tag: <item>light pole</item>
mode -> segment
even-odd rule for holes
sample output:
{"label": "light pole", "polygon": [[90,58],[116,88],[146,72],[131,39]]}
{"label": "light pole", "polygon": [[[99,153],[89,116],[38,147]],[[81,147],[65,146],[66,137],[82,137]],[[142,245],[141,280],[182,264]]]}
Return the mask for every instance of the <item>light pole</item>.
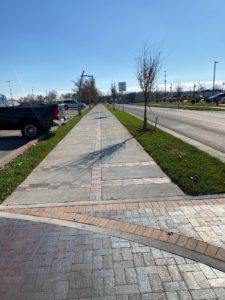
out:
{"label": "light pole", "polygon": [[[83,74],[85,73],[84,69],[81,75],[80,84],[80,100],[81,102],[82,92],[82,88],[83,78],[86,77],[94,78],[94,76],[93,75]],[[81,116],[81,106],[79,106],[78,109],[78,115]]]}
{"label": "light pole", "polygon": [[11,82],[9,79],[7,82],[9,86],[10,95],[11,99],[11,102],[14,106],[12,99],[12,95]]}
{"label": "light pole", "polygon": [[164,79],[165,89],[165,93],[166,95],[166,91],[167,77],[167,71],[165,69],[164,74]]}
{"label": "light pole", "polygon": [[196,96],[195,91],[196,87],[196,83],[194,83],[193,89],[193,93],[194,103],[196,103]]}
{"label": "light pole", "polygon": [[35,100],[34,93],[34,87],[32,87],[32,96],[33,100]]}
{"label": "light pole", "polygon": [[214,61],[214,68],[213,81],[213,95],[214,97],[215,89],[215,76],[216,68],[216,64],[219,63],[218,61]]}

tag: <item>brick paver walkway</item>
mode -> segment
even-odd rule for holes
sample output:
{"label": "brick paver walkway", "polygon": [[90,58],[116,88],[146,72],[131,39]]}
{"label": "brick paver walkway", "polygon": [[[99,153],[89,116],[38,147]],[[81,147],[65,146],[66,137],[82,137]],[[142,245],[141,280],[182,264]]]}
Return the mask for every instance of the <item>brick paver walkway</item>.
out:
{"label": "brick paver walkway", "polygon": [[225,197],[203,198],[193,198],[185,196],[180,189],[176,187],[114,117],[100,105],[89,113],[32,173],[5,202],[0,211],[0,300],[67,299],[99,300],[180,299],[225,299]]}
{"label": "brick paver walkway", "polygon": [[[84,205],[80,206],[76,205],[51,207],[21,208],[16,208],[4,209],[5,212],[64,220],[92,225],[116,231],[118,236],[122,232],[159,241],[158,246],[174,253],[178,253],[182,252],[183,255],[190,258],[194,255],[198,255],[197,259],[204,262],[205,256],[214,260],[206,261],[212,266],[217,265],[215,259],[220,261],[225,262],[225,248],[224,250],[225,233],[223,230],[225,223],[224,215],[225,211],[225,199],[216,199],[212,200],[209,199],[205,200],[189,200],[188,206],[184,203],[188,201],[168,201],[160,202],[160,206],[155,202],[124,203],[116,204],[90,205]],[[225,267],[218,263],[218,267],[225,271]],[[207,219],[211,224],[207,224]]]}
{"label": "brick paver walkway", "polygon": [[94,231],[66,227],[61,225],[45,224],[41,222],[16,219],[0,218],[1,255],[0,262],[1,277],[0,284],[1,300],[44,300],[55,299],[60,300],[65,299],[70,300],[75,299],[92,300],[130,300],[153,299],[157,300],[180,299],[224,299],[225,291],[225,273],[201,263],[137,242]]}

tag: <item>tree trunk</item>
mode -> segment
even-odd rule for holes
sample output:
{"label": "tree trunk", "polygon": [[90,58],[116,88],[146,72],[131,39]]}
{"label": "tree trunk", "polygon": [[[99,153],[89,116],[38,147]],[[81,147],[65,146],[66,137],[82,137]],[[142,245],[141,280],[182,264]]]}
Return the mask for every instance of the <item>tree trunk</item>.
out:
{"label": "tree trunk", "polygon": [[144,118],[143,129],[146,130],[147,128],[147,99],[145,96],[145,105],[144,114]]}

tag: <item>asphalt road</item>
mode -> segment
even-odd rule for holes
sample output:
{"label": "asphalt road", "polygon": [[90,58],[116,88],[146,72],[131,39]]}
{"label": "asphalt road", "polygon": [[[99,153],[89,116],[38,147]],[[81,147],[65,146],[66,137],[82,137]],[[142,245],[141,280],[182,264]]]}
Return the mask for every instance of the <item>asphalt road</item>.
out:
{"label": "asphalt road", "polygon": [[[175,132],[199,142],[216,150],[224,154],[225,154],[225,112],[209,111],[211,112],[204,111],[200,111],[186,110],[170,108],[157,108],[153,107],[155,108],[148,109],[148,119],[154,123],[157,115],[158,117],[158,124]],[[129,105],[125,105],[125,111],[127,111],[137,115],[138,116],[143,117],[144,107]]]}
{"label": "asphalt road", "polygon": [[[13,152],[17,152],[21,147],[29,143],[26,139],[23,138],[20,131],[18,130],[0,130],[0,166],[4,164],[4,161],[8,160],[13,154]],[[74,109],[70,109],[65,111],[65,115],[69,118],[73,117],[73,116],[77,115],[78,111]]]}

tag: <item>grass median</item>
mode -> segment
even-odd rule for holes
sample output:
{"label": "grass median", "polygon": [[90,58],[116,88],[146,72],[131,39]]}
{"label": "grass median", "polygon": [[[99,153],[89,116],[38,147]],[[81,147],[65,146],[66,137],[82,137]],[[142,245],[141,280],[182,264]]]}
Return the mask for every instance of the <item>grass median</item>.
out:
{"label": "grass median", "polygon": [[133,136],[153,158],[167,175],[187,194],[192,195],[200,195],[220,193],[225,193],[225,164],[219,160],[200,150],[191,145],[186,143],[179,139],[159,129],[154,130],[154,127],[148,124],[149,131],[142,131],[138,130],[143,127],[143,121],[125,112],[115,109],[108,108],[128,130]]}
{"label": "grass median", "polygon": [[48,154],[67,134],[80,120],[84,115],[90,111],[88,108],[81,116],[75,116],[64,125],[60,126],[55,133],[53,133],[50,137],[43,140],[36,144],[19,156],[9,164],[0,170],[0,202],[6,199],[16,188],[20,184],[21,184],[32,171]]}

